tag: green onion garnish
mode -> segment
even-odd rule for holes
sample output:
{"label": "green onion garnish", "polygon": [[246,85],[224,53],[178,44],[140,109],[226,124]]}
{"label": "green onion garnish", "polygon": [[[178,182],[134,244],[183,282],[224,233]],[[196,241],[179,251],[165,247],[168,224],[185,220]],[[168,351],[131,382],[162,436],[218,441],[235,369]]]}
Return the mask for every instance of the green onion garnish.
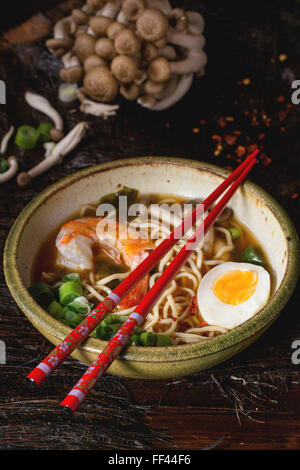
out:
{"label": "green onion garnish", "polygon": [[232,237],[232,239],[238,239],[241,235],[241,234],[240,230],[236,227],[231,227],[230,226],[229,231]]}
{"label": "green onion garnish", "polygon": [[77,297],[81,297],[83,293],[83,290],[80,284],[76,281],[69,281],[62,284],[59,288],[59,300],[62,305],[67,305],[77,298]]}
{"label": "green onion garnish", "polygon": [[53,300],[50,304],[47,310],[50,315],[55,318],[60,320],[64,319],[64,307],[63,307],[55,300]]}
{"label": "green onion garnish", "polygon": [[33,298],[38,304],[44,308],[46,308],[49,306],[53,299],[53,293],[45,283],[41,282],[36,284],[35,284],[28,289],[29,292]]}
{"label": "green onion garnish", "polygon": [[169,335],[157,334],[156,335],[156,346],[162,347],[165,346],[171,346],[172,344],[172,340],[170,336]]}
{"label": "green onion garnish", "polygon": [[33,149],[35,147],[39,137],[39,134],[37,130],[31,126],[30,126],[25,125],[18,128],[15,140],[16,145],[21,148],[27,150]]}
{"label": "green onion garnish", "polygon": [[154,334],[151,332],[144,332],[140,335],[140,339],[143,346],[155,346],[156,340],[155,334]]}
{"label": "green onion garnish", "polygon": [[241,253],[241,259],[242,261],[258,265],[263,266],[265,265],[265,262],[261,256],[259,256],[255,250],[255,248],[251,246],[252,247],[249,247]]}
{"label": "green onion garnish", "polygon": [[51,123],[42,123],[38,126],[37,130],[38,134],[38,140],[43,143],[47,142],[51,140],[50,133],[50,132],[54,127],[55,126]]}

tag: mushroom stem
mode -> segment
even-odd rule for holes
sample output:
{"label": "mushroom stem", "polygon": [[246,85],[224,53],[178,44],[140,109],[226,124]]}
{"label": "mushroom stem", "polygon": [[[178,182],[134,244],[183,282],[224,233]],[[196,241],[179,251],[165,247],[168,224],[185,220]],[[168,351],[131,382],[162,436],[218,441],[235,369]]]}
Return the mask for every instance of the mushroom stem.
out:
{"label": "mushroom stem", "polygon": [[80,109],[80,110],[86,114],[90,114],[96,116],[105,118],[116,115],[116,111],[119,109],[119,105],[106,105],[106,104],[93,101],[86,98],[84,94],[81,90],[77,90],[77,96],[80,102],[81,102]]}
{"label": "mushroom stem", "polygon": [[115,18],[121,6],[121,0],[109,0],[104,7],[99,11],[102,16],[105,16],[112,19]]}
{"label": "mushroom stem", "polygon": [[80,65],[80,61],[73,51],[70,51],[62,56],[61,59],[65,69],[72,67],[78,66]]}
{"label": "mushroom stem", "polygon": [[17,183],[21,186],[25,186],[29,184],[33,178],[34,178],[45,172],[49,169],[56,164],[60,163],[63,157],[72,151],[79,143],[82,139],[84,135],[86,128],[88,127],[86,122],[81,122],[74,127],[54,148],[50,155],[34,167],[27,172],[20,173],[18,176]]}
{"label": "mushroom stem", "polygon": [[183,47],[187,48],[187,49],[199,51],[199,50],[204,49],[203,48],[205,44],[205,39],[203,35],[197,35],[187,34],[183,32],[180,32],[172,30],[168,30],[167,35],[167,39],[169,43],[177,45]]}
{"label": "mushroom stem", "polygon": [[193,74],[189,74],[185,75],[182,75],[179,80],[176,88],[174,92],[160,101],[159,101],[152,107],[151,108],[152,111],[161,111],[166,109],[172,106],[177,102],[187,93],[191,86],[193,81]]}
{"label": "mushroom stem", "polygon": [[16,157],[14,156],[12,156],[8,158],[9,169],[0,175],[0,183],[3,183],[13,178],[15,175],[18,169],[18,161]]}
{"label": "mushroom stem", "polygon": [[193,11],[188,11],[186,12],[189,22],[189,29],[190,33],[201,35],[204,29],[204,21],[203,17],[200,13]]}
{"label": "mushroom stem", "polygon": [[8,145],[10,139],[14,132],[14,126],[11,126],[7,133],[3,136],[0,147],[0,154],[4,154],[6,152]]}
{"label": "mushroom stem", "polygon": [[54,28],[54,32],[53,37],[56,39],[62,39],[69,35],[72,21],[71,15],[60,20],[55,24]]}
{"label": "mushroom stem", "polygon": [[200,70],[206,65],[207,61],[207,56],[203,50],[197,51],[190,51],[185,59],[179,61],[171,62],[170,63],[171,72],[174,74],[183,74],[196,73]]}
{"label": "mushroom stem", "polygon": [[62,131],[63,131],[63,121],[61,117],[57,111],[53,108],[47,99],[40,95],[30,92],[25,92],[25,98],[26,102],[33,108],[47,115],[54,123],[56,129]]}

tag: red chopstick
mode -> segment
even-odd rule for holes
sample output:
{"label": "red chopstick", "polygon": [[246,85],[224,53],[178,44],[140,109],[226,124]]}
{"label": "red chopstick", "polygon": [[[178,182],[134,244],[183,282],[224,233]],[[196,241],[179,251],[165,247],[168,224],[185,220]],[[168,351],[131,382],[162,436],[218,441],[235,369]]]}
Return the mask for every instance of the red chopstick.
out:
{"label": "red chopstick", "polygon": [[191,214],[187,216],[179,226],[154,250],[149,255],[144,261],[121,282],[82,322],[60,343],[49,354],[26,378],[30,385],[39,386],[58,366],[62,362],[82,343],[97,326],[120,302],[135,286],[159,261],[177,242],[192,226],[201,216],[204,209],[204,213],[243,171],[255,158],[258,154],[260,150],[256,150],[233,172],[200,204],[196,208]]}
{"label": "red chopstick", "polygon": [[204,220],[181,250],[175,257],[143,299],[114,336],[108,343],[98,357],[89,368],[63,401],[61,405],[67,411],[73,413],[77,410],[90,391],[95,385],[99,378],[103,376],[108,368],[127,344],[134,332],[136,326],[142,326],[146,316],[161,295],[176,275],[182,266],[193,252],[191,248],[191,243],[194,247],[198,245],[227,203],[242,183],[257,160],[254,158]]}

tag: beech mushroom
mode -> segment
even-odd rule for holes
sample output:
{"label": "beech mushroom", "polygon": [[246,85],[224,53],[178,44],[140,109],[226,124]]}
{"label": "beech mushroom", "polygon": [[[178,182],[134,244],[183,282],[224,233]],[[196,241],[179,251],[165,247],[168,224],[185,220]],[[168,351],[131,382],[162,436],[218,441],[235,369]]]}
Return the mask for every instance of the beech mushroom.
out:
{"label": "beech mushroom", "polygon": [[49,50],[55,55],[59,56],[59,57],[63,56],[66,52],[70,50],[73,44],[73,40],[69,37],[64,37],[66,38],[59,38],[57,39],[53,38],[46,41],[46,45]]}
{"label": "beech mushroom", "polygon": [[137,100],[137,102],[141,105],[146,108],[151,108],[151,109],[155,106],[156,102],[155,98],[153,96],[145,94],[145,95],[140,96]]}
{"label": "beech mushroom", "polygon": [[14,177],[18,170],[18,166],[19,167],[17,158],[14,156],[10,156],[7,161],[9,166],[9,167],[4,173],[0,173],[0,183],[3,183],[8,181]]}
{"label": "beech mushroom", "polygon": [[73,21],[78,25],[83,25],[88,23],[89,21],[89,16],[87,13],[80,9],[74,9],[71,16]]}
{"label": "beech mushroom", "polygon": [[61,141],[63,139],[64,135],[62,131],[53,128],[50,132],[50,137],[52,141],[57,142]]}
{"label": "beech mushroom", "polygon": [[83,70],[82,66],[79,65],[71,67],[60,69],[60,76],[65,82],[72,83],[77,83],[81,81],[83,74]]}
{"label": "beech mushroom", "polygon": [[144,90],[146,94],[151,95],[156,95],[162,92],[165,86],[165,83],[157,83],[151,80],[147,80],[144,85]]}
{"label": "beech mushroom", "polygon": [[80,61],[73,51],[70,51],[62,56],[61,59],[62,62],[64,66],[64,68],[66,68],[78,66],[80,65]]}
{"label": "beech mushroom", "polygon": [[174,8],[169,16],[169,18],[170,26],[179,31],[183,31],[186,30],[189,24],[189,21],[187,13],[181,8]]}
{"label": "beech mushroom", "polygon": [[116,36],[125,28],[125,25],[119,22],[115,21],[111,23],[110,24],[107,29],[107,37],[110,39],[115,40]]}
{"label": "beech mushroom", "polygon": [[111,19],[101,15],[102,16],[97,16],[91,17],[90,22],[90,26],[93,31],[95,35],[101,37],[106,35],[107,34],[107,30],[112,21]]}
{"label": "beech mushroom", "polygon": [[131,29],[127,28],[125,28],[116,36],[115,41],[115,48],[118,54],[125,54],[131,56],[137,56],[141,49],[141,42]]}
{"label": "beech mushroom", "polygon": [[86,0],[87,4],[87,5],[92,11],[96,11],[103,7],[105,4],[105,0]]}
{"label": "beech mushroom", "polygon": [[87,72],[93,68],[97,67],[98,66],[107,66],[107,62],[101,57],[100,57],[95,54],[90,56],[84,61],[84,71]]}
{"label": "beech mushroom", "polygon": [[120,94],[125,98],[128,100],[136,100],[140,94],[140,87],[135,83],[131,83],[127,84],[122,84],[120,88]]}
{"label": "beech mushroom", "polygon": [[136,21],[137,19],[141,14],[145,8],[146,6],[145,0],[124,0],[122,5],[122,9],[126,17],[131,21]]}
{"label": "beech mushroom", "polygon": [[107,2],[101,10],[101,15],[105,16],[112,19],[115,18],[115,17],[119,10],[121,5],[121,0],[111,0]]}
{"label": "beech mushroom", "polygon": [[168,27],[168,20],[166,16],[158,9],[153,8],[149,8],[144,10],[137,20],[136,24],[137,30],[140,35],[144,40],[149,41],[157,41],[163,38],[166,34]]}
{"label": "beech mushroom", "polygon": [[146,61],[150,61],[152,60],[158,56],[158,50],[156,46],[154,44],[150,43],[144,43],[142,47],[142,56]]}
{"label": "beech mushroom", "polygon": [[81,103],[80,108],[80,110],[86,114],[90,114],[92,115],[101,117],[105,119],[106,118],[115,115],[117,110],[119,109],[119,105],[109,105],[97,102],[95,102],[86,98],[82,90],[80,89],[77,93],[78,98]]}
{"label": "beech mushroom", "polygon": [[[53,108],[47,99],[40,95],[29,92],[25,92],[25,101],[33,108],[45,114],[52,120],[57,131],[63,132],[63,121],[61,117],[57,111]],[[51,132],[55,130],[53,128]]]}
{"label": "beech mushroom", "polygon": [[116,97],[118,90],[118,83],[108,68],[99,66],[92,69],[85,75],[84,80],[84,89],[87,94],[94,99],[100,101],[108,102],[113,101]]}
{"label": "beech mushroom", "polygon": [[77,55],[81,61],[84,61],[89,56],[94,54],[94,50],[96,41],[95,37],[87,33],[83,33],[78,36],[77,37],[74,44],[74,50]]}
{"label": "beech mushroom", "polygon": [[115,57],[116,53],[114,42],[110,39],[105,37],[101,37],[103,38],[98,39],[95,44],[95,51],[96,55],[105,59],[108,61],[110,61]]}
{"label": "beech mushroom", "polygon": [[193,80],[193,74],[188,74],[186,75],[182,75],[179,80],[177,85],[174,91],[167,96],[166,96],[151,107],[151,110],[156,111],[160,111],[168,108],[172,106],[182,98],[187,92],[190,88],[192,84]]}
{"label": "beech mushroom", "polygon": [[171,72],[175,74],[183,74],[196,73],[207,64],[207,57],[204,51],[201,50],[200,52],[194,51],[190,51],[185,59],[178,61],[170,62]]}
{"label": "beech mushroom", "polygon": [[124,83],[132,83],[137,74],[137,67],[135,61],[131,57],[124,55],[119,55],[114,58],[111,64],[111,70],[113,74],[119,82]]}
{"label": "beech mushroom", "polygon": [[0,150],[0,154],[4,155],[6,151],[8,146],[9,141],[13,134],[15,129],[14,130],[14,126],[11,126],[9,130],[6,132],[1,141]]}
{"label": "beech mushroom", "polygon": [[74,127],[54,148],[52,153],[40,163],[27,172],[23,172],[18,175],[17,180],[18,185],[23,187],[29,184],[33,178],[43,173],[56,164],[60,163],[63,157],[72,151],[79,143],[82,139],[87,128],[87,123],[81,122]]}
{"label": "beech mushroom", "polygon": [[148,70],[148,74],[151,80],[155,82],[160,83],[165,82],[169,80],[171,75],[171,69],[170,64],[166,58],[162,57],[158,57],[152,61],[149,66]]}

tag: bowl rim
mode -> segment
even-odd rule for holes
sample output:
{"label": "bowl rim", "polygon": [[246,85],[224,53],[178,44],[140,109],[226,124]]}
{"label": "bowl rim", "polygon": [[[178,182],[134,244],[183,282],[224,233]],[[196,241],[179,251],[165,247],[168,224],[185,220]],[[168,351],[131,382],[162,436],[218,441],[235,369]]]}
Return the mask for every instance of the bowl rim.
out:
{"label": "bowl rim", "polygon": [[[259,186],[247,180],[244,184],[249,189],[270,209],[278,220],[287,240],[287,264],[284,276],[277,290],[265,307],[250,319],[238,327],[222,335],[216,337],[206,342],[158,348],[152,347],[145,348],[134,346],[128,347],[121,359],[132,361],[157,363],[162,362],[172,362],[206,357],[238,345],[253,336],[264,330],[275,320],[293,292],[300,272],[300,254],[298,236],[295,228],[287,213],[274,198]],[[14,299],[30,321],[57,339],[57,343],[61,341],[71,332],[71,328],[54,319],[33,300],[22,281],[17,268],[17,253],[19,240],[23,230],[29,221],[36,209],[55,193],[83,178],[99,173],[126,166],[152,164],[170,164],[190,167],[211,173],[224,178],[229,174],[228,170],[206,162],[183,158],[158,156],[154,157],[147,156],[114,160],[85,168],[63,178],[48,187],[32,199],[19,214],[8,235],[4,250],[3,260],[5,277],[9,289]],[[99,354],[107,342],[94,338],[90,338],[78,349]]]}

